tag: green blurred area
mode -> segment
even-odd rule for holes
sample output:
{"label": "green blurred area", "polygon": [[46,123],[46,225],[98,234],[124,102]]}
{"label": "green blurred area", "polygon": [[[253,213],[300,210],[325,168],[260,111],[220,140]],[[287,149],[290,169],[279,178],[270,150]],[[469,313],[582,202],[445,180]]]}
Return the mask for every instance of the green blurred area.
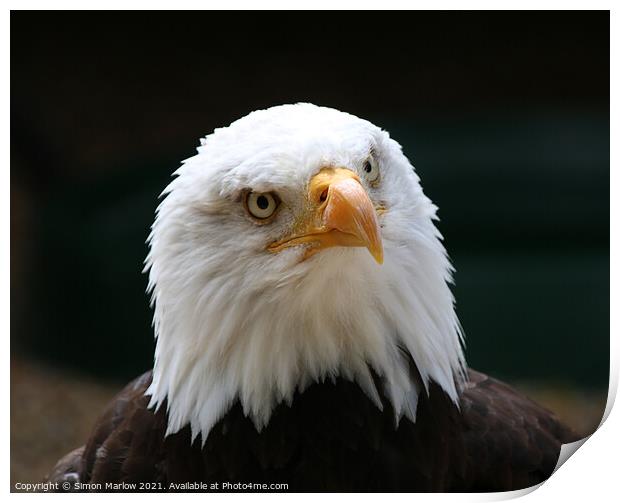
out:
{"label": "green blurred area", "polygon": [[509,380],[526,378],[568,383],[580,387],[607,387],[609,372],[609,117],[586,110],[544,110],[471,117],[439,124],[430,121],[416,128],[392,128],[416,166],[426,192],[439,207],[440,227],[456,270],[454,291],[459,315],[467,337],[467,358],[471,366]]}

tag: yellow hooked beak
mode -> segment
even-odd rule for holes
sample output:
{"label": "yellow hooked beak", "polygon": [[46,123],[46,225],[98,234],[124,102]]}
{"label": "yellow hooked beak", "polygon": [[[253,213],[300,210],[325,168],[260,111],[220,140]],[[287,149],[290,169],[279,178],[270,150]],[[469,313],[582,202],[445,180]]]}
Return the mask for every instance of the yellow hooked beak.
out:
{"label": "yellow hooked beak", "polygon": [[268,250],[272,252],[278,252],[286,248],[302,244],[309,244],[304,259],[324,249],[337,246],[354,247],[366,247],[379,265],[383,263],[383,248],[376,210],[361,183],[358,176],[350,170],[342,168],[324,168],[310,180],[306,205],[301,215],[294,224],[292,234],[269,245]]}

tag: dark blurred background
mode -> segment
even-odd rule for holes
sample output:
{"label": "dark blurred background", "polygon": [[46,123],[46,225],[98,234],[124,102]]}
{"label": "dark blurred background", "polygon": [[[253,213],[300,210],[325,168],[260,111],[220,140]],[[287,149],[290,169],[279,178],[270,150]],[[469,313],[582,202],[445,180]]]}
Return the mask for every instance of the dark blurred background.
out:
{"label": "dark blurred background", "polygon": [[11,12],[11,445],[13,482],[41,478],[58,456],[82,442],[103,404],[123,382],[151,367],[154,347],[143,266],[148,232],[159,195],[181,160],[193,155],[199,138],[253,110],[289,102],[308,101],[351,112],[389,130],[416,167],[426,192],[440,208],[440,227],[455,266],[457,309],[467,336],[467,355],[470,366],[505,379],[528,392],[585,434],[597,427],[605,404],[609,363],[609,12],[89,12]]}

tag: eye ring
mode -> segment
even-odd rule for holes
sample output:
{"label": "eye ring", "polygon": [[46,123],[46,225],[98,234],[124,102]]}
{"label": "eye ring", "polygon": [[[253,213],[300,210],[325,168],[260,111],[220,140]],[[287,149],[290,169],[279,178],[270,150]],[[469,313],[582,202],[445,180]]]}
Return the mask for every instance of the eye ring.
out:
{"label": "eye ring", "polygon": [[372,157],[370,157],[364,162],[362,170],[363,177],[370,183],[374,185],[378,183],[380,173],[378,165]]}
{"label": "eye ring", "polygon": [[244,202],[245,209],[252,218],[262,223],[266,223],[274,215],[280,204],[280,200],[276,194],[272,192],[267,192],[263,193],[250,191],[245,195]]}

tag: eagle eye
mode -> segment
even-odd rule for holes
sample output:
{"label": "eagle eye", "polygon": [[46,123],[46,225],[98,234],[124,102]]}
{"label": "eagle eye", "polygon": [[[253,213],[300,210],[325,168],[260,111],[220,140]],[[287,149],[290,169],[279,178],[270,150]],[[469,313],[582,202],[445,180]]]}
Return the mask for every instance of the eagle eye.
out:
{"label": "eagle eye", "polygon": [[248,192],[245,197],[245,207],[247,211],[254,219],[261,220],[266,220],[274,214],[279,205],[279,199],[276,194],[268,192],[264,193],[256,192]]}
{"label": "eagle eye", "polygon": [[370,183],[377,183],[379,176],[379,169],[377,164],[372,158],[368,158],[365,162],[363,166],[363,175],[366,180]]}

